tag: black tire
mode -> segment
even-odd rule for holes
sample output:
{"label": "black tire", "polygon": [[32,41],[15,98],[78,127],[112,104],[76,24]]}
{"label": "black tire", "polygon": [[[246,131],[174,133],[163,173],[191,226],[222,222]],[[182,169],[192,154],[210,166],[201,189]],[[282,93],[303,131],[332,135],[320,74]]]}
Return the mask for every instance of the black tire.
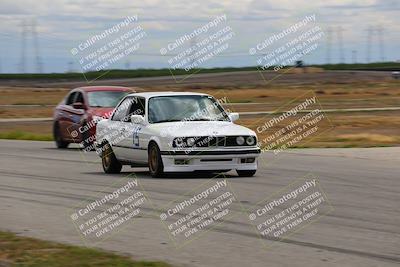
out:
{"label": "black tire", "polygon": [[103,148],[104,149],[102,153],[102,165],[104,172],[109,174],[116,173],[120,173],[122,168],[122,165],[115,156],[111,146],[107,143],[106,143]]}
{"label": "black tire", "polygon": [[150,175],[153,177],[162,177],[164,173],[164,168],[161,156],[160,150],[157,144],[153,142],[151,142],[148,148],[148,162]]}
{"label": "black tire", "polygon": [[69,142],[63,140],[63,139],[60,132],[59,124],[56,122],[53,127],[53,134],[56,145],[56,147],[60,149],[67,148],[69,144]]}
{"label": "black tire", "polygon": [[239,177],[251,177],[255,175],[253,174],[255,174],[257,170],[236,170]]}

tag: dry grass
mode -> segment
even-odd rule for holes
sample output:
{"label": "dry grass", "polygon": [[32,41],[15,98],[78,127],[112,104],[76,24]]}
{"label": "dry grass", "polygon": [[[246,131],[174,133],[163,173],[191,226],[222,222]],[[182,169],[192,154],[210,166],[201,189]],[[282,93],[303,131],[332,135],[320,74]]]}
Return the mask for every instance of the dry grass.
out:
{"label": "dry grass", "polygon": [[12,122],[6,122],[0,123],[0,133],[7,133],[19,131],[24,132],[35,134],[51,135],[52,133],[52,122],[48,121],[50,122],[16,122],[10,123]]}
{"label": "dry grass", "polygon": [[337,138],[342,140],[345,141],[352,141],[350,142],[356,141],[369,142],[386,143],[390,144],[395,142],[399,142],[399,137],[397,136],[390,136],[379,134],[359,133],[355,134],[343,134],[338,136]]}
{"label": "dry grass", "polygon": [[49,88],[24,88],[4,87],[0,87],[0,93],[2,97],[0,99],[0,105],[8,104],[19,105],[29,104],[48,105],[56,104],[60,102],[63,98],[69,91],[69,89]]}
{"label": "dry grass", "polygon": [[0,109],[0,118],[35,118],[52,117],[53,115],[54,107],[18,107],[20,108],[14,107],[5,107],[1,108]]}
{"label": "dry grass", "polygon": [[[302,95],[310,96],[315,93],[323,108],[358,108],[400,106],[400,84],[395,81],[381,82],[339,84],[287,85],[262,86],[258,85],[241,87],[237,86],[229,86],[222,88],[205,88],[201,85],[174,85],[146,88],[146,91],[171,90],[205,92],[213,95],[218,98],[227,97],[229,103],[241,102],[262,104],[242,105],[231,105],[227,107],[233,112],[258,111],[272,111],[278,109]],[[352,146],[359,147],[393,145],[400,145],[400,111],[372,112],[330,113],[326,114],[333,124],[333,129],[314,136],[297,146],[302,147],[343,147]],[[3,87],[0,91],[2,96],[0,104],[57,104],[67,93],[68,89],[19,88]],[[21,108],[10,108],[0,107],[0,117],[4,118],[29,117],[52,117],[53,107]],[[37,134],[51,134],[51,122],[36,122],[34,123],[0,123],[0,132],[20,131]],[[267,118],[265,116],[243,116],[238,123],[254,128]],[[328,129],[327,125],[322,125],[322,129]],[[266,133],[260,135],[260,138],[264,138]]]}
{"label": "dry grass", "polygon": [[[400,83],[393,81],[386,82],[354,83],[350,84],[298,85],[251,86],[243,87],[207,88],[200,86],[183,86],[179,85],[164,87],[156,87],[146,88],[146,91],[170,90],[203,92],[211,94],[218,98],[226,97],[229,103],[262,103],[254,105],[232,105],[228,107],[232,110],[237,112],[252,111],[272,111],[303,95],[310,95],[315,93],[323,108],[327,109],[334,108],[364,108],[400,106]],[[2,96],[0,100],[0,104],[7,104],[20,105],[24,104],[55,105],[59,103],[64,96],[68,93],[69,89],[41,88],[22,88],[0,87],[0,93]],[[24,107],[0,107],[0,118],[35,117],[52,117],[52,107]]]}
{"label": "dry grass", "polygon": [[[385,112],[347,113],[329,113],[325,114],[326,118],[330,121],[324,120],[318,123],[318,131],[301,142],[297,143],[295,147],[358,147],[389,146],[396,146],[400,145],[400,111],[387,111]],[[240,119],[239,123],[248,127],[256,131],[257,127],[261,125],[271,118],[271,116],[245,116]],[[257,137],[262,140],[286,125],[281,124],[267,132],[263,132]]]}

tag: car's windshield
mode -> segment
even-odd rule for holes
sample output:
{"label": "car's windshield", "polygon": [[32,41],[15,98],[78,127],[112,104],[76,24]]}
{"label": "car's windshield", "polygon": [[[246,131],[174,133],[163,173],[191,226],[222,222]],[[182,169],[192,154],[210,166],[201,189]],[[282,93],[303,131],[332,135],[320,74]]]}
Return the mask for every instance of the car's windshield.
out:
{"label": "car's windshield", "polygon": [[229,119],[226,113],[219,103],[210,96],[202,95],[175,95],[173,96],[167,96],[153,97],[149,99],[149,123],[156,123],[176,121],[228,121]]}
{"label": "car's windshield", "polygon": [[119,102],[125,95],[129,94],[129,92],[119,91],[94,91],[92,92],[88,92],[88,102],[89,106],[94,107],[115,107]]}

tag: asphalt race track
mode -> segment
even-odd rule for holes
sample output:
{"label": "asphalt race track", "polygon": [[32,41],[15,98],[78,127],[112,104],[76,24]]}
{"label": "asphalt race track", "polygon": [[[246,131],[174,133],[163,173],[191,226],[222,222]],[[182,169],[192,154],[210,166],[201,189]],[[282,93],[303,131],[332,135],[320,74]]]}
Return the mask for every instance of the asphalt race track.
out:
{"label": "asphalt race track", "polygon": [[125,166],[120,175],[105,175],[102,170],[100,160],[94,153],[84,154],[78,149],[57,150],[52,142],[13,141],[0,140],[0,229],[13,231],[24,235],[79,245],[83,245],[81,237],[75,228],[70,217],[70,210],[79,203],[100,192],[134,171],[141,185],[154,206],[105,241],[95,246],[133,256],[137,259],[163,260],[179,266],[399,266],[400,259],[400,148],[340,149],[305,149],[282,152],[279,158],[272,159],[270,155],[263,155],[256,176],[251,178],[238,178],[233,172],[227,174],[227,181],[244,207],[249,208],[298,179],[311,173],[317,177],[334,210],[281,241],[267,240],[273,245],[265,247],[255,230],[248,222],[247,215],[243,212],[206,232],[197,239],[178,249],[174,245],[160,221],[161,207],[174,200],[212,178],[200,174],[193,177],[189,174],[156,179],[150,177],[145,169],[135,169]]}

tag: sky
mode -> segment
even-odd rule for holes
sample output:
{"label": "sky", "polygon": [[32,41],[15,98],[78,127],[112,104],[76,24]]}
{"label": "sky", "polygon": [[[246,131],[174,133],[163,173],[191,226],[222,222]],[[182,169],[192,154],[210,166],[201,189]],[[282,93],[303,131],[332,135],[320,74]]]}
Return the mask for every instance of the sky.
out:
{"label": "sky", "polygon": [[[327,0],[321,1],[299,0],[204,0],[200,1],[164,0],[143,0],[139,1],[117,0],[1,0],[0,7],[1,22],[0,27],[0,73],[38,72],[36,54],[41,59],[43,72],[82,71],[82,66],[79,62],[79,56],[72,56],[71,50],[92,36],[101,33],[119,23],[129,16],[138,16],[134,26],[139,25],[147,35],[140,42],[140,48],[132,54],[116,62],[112,68],[160,68],[171,67],[167,60],[173,55],[161,55],[160,50],[180,37],[193,31],[219,16],[227,15],[223,27],[229,26],[235,36],[229,41],[229,47],[204,63],[201,67],[252,66],[256,65],[257,55],[249,55],[249,49],[271,36],[278,33],[309,16],[315,14],[315,25],[319,26],[324,33],[316,49],[302,58],[307,64],[319,64],[326,63],[328,59],[327,54],[330,50],[330,63],[336,63],[342,60],[348,63],[357,62],[366,62],[368,58],[368,43],[370,44],[369,61],[375,62],[385,60],[395,61],[400,59],[399,45],[400,41],[400,0]],[[31,26],[23,39],[22,21],[30,25],[36,23],[37,39],[33,37]],[[340,49],[338,29],[342,29],[343,49]],[[333,31],[330,43],[332,48],[328,49],[329,31]],[[372,26],[374,30],[371,34],[368,42],[368,31]],[[21,58],[25,58],[25,68],[21,67]],[[191,43],[187,42],[181,49],[187,48]],[[197,37],[198,41],[208,34]],[[378,34],[381,28],[382,35]]]}

